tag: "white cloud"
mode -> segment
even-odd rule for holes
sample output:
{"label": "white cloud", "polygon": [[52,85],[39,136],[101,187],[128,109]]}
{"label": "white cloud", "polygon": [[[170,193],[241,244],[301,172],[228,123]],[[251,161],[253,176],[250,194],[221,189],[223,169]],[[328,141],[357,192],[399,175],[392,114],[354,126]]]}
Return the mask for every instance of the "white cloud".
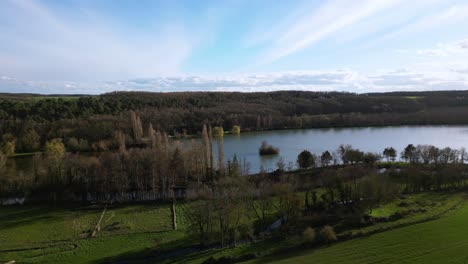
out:
{"label": "white cloud", "polygon": [[96,94],[114,91],[141,91],[160,92],[195,91],[236,91],[245,92],[285,90],[324,91],[342,91],[362,93],[369,92],[402,91],[429,90],[451,90],[468,89],[468,78],[464,70],[468,69],[465,64],[450,68],[437,68],[415,71],[402,69],[390,70],[380,70],[373,74],[359,72],[350,69],[322,71],[296,71],[238,75],[200,76],[193,76],[181,75],[169,77],[146,78],[112,81],[101,83],[48,82],[9,80],[0,80],[0,92],[9,92],[12,87],[18,92],[55,93],[69,93]]}
{"label": "white cloud", "polygon": [[422,49],[417,51],[417,54],[421,55],[438,56],[442,56],[455,55],[464,53],[468,53],[468,39],[462,39],[464,40],[454,41],[456,42],[438,44],[436,48],[426,49]]}
{"label": "white cloud", "polygon": [[450,70],[456,73],[463,74],[468,74],[468,66],[454,66],[449,68]]}
{"label": "white cloud", "polygon": [[0,26],[0,72],[10,75],[47,81],[58,80],[68,80],[91,81],[121,78],[131,78],[137,76],[149,76],[179,73],[181,65],[191,54],[194,48],[201,40],[196,28],[190,28],[179,20],[160,24],[147,31],[127,31],[110,18],[84,10],[75,10],[71,13],[52,9],[42,5],[37,1],[14,0],[0,3],[0,15],[2,19]]}
{"label": "white cloud", "polygon": [[[299,90],[367,92],[380,91],[411,90],[468,89],[466,57],[458,55],[468,53],[468,39],[429,46],[425,49],[419,49],[415,46],[427,43],[427,39],[409,38],[413,33],[424,32],[428,35],[435,28],[452,31],[432,35],[429,41],[448,41],[463,33],[461,27],[468,18],[468,4],[451,4],[455,1],[431,0],[416,0],[409,2],[401,0],[362,0],[358,1],[338,0],[309,3],[292,12],[282,12],[286,16],[274,16],[267,10],[258,25],[252,25],[253,29],[237,50],[235,41],[227,45],[217,37],[225,37],[224,33],[217,35],[214,29],[231,31],[230,27],[222,28],[221,20],[235,12],[230,8],[213,8],[186,20],[172,17],[167,21],[159,17],[151,28],[151,22],[145,21],[145,30],[127,25],[128,21],[118,20],[87,10],[62,11],[58,5],[43,5],[38,1],[16,0],[4,0],[0,5],[0,91],[10,92],[65,93],[101,93],[117,90],[172,91],[204,90],[209,91],[250,91]],[[222,49],[232,57],[239,54],[239,63],[246,63],[251,58],[262,64],[253,66],[263,70],[291,69],[319,67],[318,62],[326,64],[328,68],[345,70],[289,71],[256,74],[204,75],[194,76],[182,74],[182,66],[202,43],[209,43],[217,56]],[[285,65],[264,65],[304,50],[319,43],[334,44],[333,41],[346,45],[327,47],[317,45],[320,50],[306,58],[294,58]],[[202,72],[207,70],[203,60],[211,60],[209,64],[218,62],[207,48],[187,66]],[[346,44],[357,39],[362,40],[361,44],[366,45],[381,43],[373,53]],[[405,46],[390,46],[384,41],[398,37]],[[398,49],[399,59],[385,51]],[[391,69],[377,71],[378,67],[387,67]],[[226,64],[237,65],[228,58]],[[391,70],[403,66],[408,70]],[[314,61],[314,55],[323,57]],[[242,49],[250,48],[245,54]]]}
{"label": "white cloud", "polygon": [[13,78],[6,76],[0,76],[0,80],[7,81],[13,80]]}

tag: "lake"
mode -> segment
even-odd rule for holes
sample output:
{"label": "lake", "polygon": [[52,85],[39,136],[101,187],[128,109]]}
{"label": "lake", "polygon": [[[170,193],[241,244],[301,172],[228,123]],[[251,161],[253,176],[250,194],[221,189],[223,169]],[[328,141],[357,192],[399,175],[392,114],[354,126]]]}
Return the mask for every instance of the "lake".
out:
{"label": "lake", "polygon": [[[427,144],[434,145],[440,148],[446,147],[459,148],[464,147],[468,148],[468,126],[401,126],[397,127],[374,127],[352,128],[306,129],[252,132],[236,135],[225,135],[223,139],[225,156],[225,160],[230,159],[236,154],[239,159],[246,159],[250,165],[250,173],[258,173],[262,165],[267,172],[276,169],[276,163],[281,156],[287,165],[291,161],[296,168],[297,155],[303,150],[308,150],[318,155],[327,150],[334,152],[340,144],[347,144],[366,152],[375,152],[382,153],[383,149],[392,146],[400,153],[408,144]],[[32,172],[31,156],[19,157],[9,161],[16,173],[21,174],[28,174]],[[279,155],[262,157],[257,152],[263,140],[280,149]],[[217,140],[215,137],[213,146],[215,156],[217,156]]]}
{"label": "lake", "polygon": [[[240,158],[245,158],[250,164],[250,173],[258,172],[262,165],[267,170],[275,170],[277,160],[282,157],[286,163],[291,162],[296,166],[296,159],[298,154],[303,150],[308,150],[316,154],[320,154],[327,149],[331,152],[336,150],[340,144],[349,144],[356,148],[366,152],[375,152],[382,153],[383,149],[390,146],[395,148],[399,154],[408,144],[428,144],[436,146],[440,148],[446,147],[457,148],[466,147],[468,150],[468,126],[400,126],[396,127],[374,127],[352,128],[308,129],[253,132],[236,135],[225,135],[223,141],[224,145],[225,159],[230,158],[235,154]],[[280,154],[272,157],[259,157],[258,150],[263,140],[280,149]],[[213,147],[216,155],[217,149],[216,143]]]}

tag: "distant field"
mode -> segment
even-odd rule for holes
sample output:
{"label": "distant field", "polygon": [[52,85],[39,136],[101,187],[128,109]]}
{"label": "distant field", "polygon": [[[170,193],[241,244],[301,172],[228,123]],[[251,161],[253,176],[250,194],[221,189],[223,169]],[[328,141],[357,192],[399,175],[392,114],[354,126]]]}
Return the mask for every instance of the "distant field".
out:
{"label": "distant field", "polygon": [[50,95],[30,94],[14,94],[0,93],[0,99],[6,100],[19,101],[27,101],[31,100],[36,101],[47,99],[56,99],[71,100],[75,100],[83,96],[89,96],[87,95]]}
{"label": "distant field", "polygon": [[278,256],[274,258],[259,259],[250,263],[274,263],[278,264],[299,263],[354,263],[358,264],[367,263],[468,263],[468,204],[464,203],[461,207],[437,220],[401,228],[390,231],[380,233],[364,238],[355,239],[319,249],[307,251],[298,254]]}
{"label": "distant field", "polygon": [[54,99],[71,100],[76,100],[83,96],[76,95],[72,95],[68,96],[69,95],[65,95],[63,96],[36,96],[31,98],[31,99],[36,101],[48,99]]}
{"label": "distant field", "polygon": [[404,98],[409,99],[414,99],[412,100],[417,99],[421,99],[425,97],[423,96],[404,96]]}

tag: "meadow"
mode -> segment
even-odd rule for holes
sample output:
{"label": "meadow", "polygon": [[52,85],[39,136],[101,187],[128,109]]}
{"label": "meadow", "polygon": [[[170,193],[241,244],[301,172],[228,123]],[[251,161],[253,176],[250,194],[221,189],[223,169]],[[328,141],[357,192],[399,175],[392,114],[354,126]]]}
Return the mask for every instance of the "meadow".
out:
{"label": "meadow", "polygon": [[438,219],[422,223],[407,226],[384,232],[379,233],[366,237],[359,238],[316,249],[306,250],[292,254],[275,255],[275,258],[265,258],[256,260],[249,263],[274,263],[278,264],[297,263],[414,263],[466,263],[468,260],[466,253],[468,249],[468,230],[466,226],[466,221],[468,218],[468,204],[463,202]]}
{"label": "meadow", "polygon": [[102,210],[102,206],[69,207],[13,206],[5,206],[0,209],[0,257],[0,262],[15,260],[24,263],[70,263],[99,262],[108,257],[116,256],[120,254],[147,249],[164,248],[165,244],[173,242],[184,236],[184,231],[172,231],[170,204],[161,203],[156,205],[144,204],[112,207],[107,210],[103,218],[101,231],[94,237],[90,239],[90,233],[99,220]]}
{"label": "meadow", "polygon": [[0,208],[0,263],[16,260],[20,263],[176,263],[201,263],[214,256],[215,259],[253,254],[258,258],[251,263],[268,263],[274,261],[281,263],[368,263],[372,262],[395,263],[405,260],[410,262],[427,263],[431,261],[440,262],[449,257],[457,263],[463,263],[467,258],[452,259],[452,257],[468,249],[468,232],[465,227],[468,211],[464,193],[421,193],[402,198],[374,209],[372,215],[383,217],[389,216],[397,212],[408,211],[408,215],[396,221],[382,223],[351,231],[361,237],[323,247],[308,250],[303,248],[300,237],[293,237],[285,239],[268,239],[260,242],[241,244],[235,247],[198,249],[195,240],[190,236],[182,213],[183,207],[191,204],[179,204],[177,210],[179,217],[178,230],[173,230],[170,203],[156,203],[128,204],[108,207],[102,221],[102,230],[94,237],[89,236],[99,220],[103,209],[102,205],[45,207],[41,206],[4,206]]}

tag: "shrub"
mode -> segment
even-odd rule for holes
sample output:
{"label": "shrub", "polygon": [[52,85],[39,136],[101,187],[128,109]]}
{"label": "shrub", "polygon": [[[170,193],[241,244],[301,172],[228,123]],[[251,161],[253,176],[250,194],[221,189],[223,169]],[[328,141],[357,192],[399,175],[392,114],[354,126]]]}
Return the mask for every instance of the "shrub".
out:
{"label": "shrub", "polygon": [[67,140],[66,145],[67,150],[69,150],[73,152],[83,151],[87,151],[89,148],[88,141],[83,139],[81,139],[79,140],[73,137],[72,137]]}
{"label": "shrub", "polygon": [[309,244],[315,242],[316,234],[315,229],[309,227],[305,229],[302,235],[303,242]]}
{"label": "shrub", "polygon": [[3,150],[6,156],[13,156],[15,153],[15,147],[16,149],[15,141],[9,141],[5,143],[3,147]]}
{"label": "shrub", "polygon": [[298,155],[297,160],[297,162],[300,168],[303,169],[307,168],[312,167],[315,165],[315,159],[311,152],[306,150],[304,150]]}
{"label": "shrub", "polygon": [[320,232],[320,239],[325,242],[328,243],[332,242],[337,240],[337,238],[334,230],[333,227],[327,225],[323,227]]}
{"label": "shrub", "polygon": [[275,155],[279,154],[279,149],[271,145],[270,145],[265,141],[263,141],[259,149],[259,153],[261,156],[266,155]]}
{"label": "shrub", "polygon": [[45,153],[49,156],[57,159],[63,157],[65,153],[65,147],[62,141],[62,139],[58,138],[54,139],[51,139],[53,140],[46,142],[45,149]]}
{"label": "shrub", "polygon": [[79,142],[76,138],[72,137],[67,140],[66,145],[67,149],[73,152],[78,151],[80,150],[79,146]]}
{"label": "shrub", "polygon": [[240,126],[238,125],[234,125],[231,130],[231,132],[232,134],[239,135],[241,132]]}
{"label": "shrub", "polygon": [[219,126],[215,126],[214,128],[213,126],[213,136],[216,137],[223,137],[224,133],[224,131],[223,127]]}

